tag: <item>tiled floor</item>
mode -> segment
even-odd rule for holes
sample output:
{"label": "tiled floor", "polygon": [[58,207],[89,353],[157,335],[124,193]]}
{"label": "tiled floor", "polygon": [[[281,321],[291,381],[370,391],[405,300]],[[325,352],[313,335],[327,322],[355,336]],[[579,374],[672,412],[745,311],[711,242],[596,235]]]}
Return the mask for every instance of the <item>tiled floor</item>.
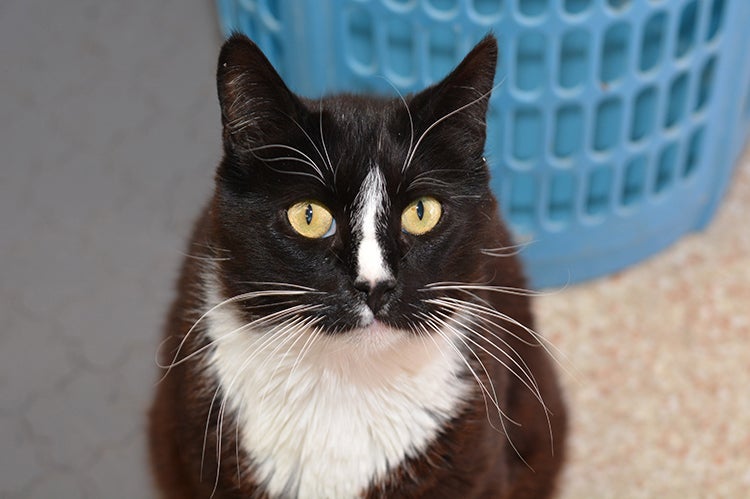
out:
{"label": "tiled floor", "polygon": [[[2,0],[0,11],[0,498],[152,498],[146,465],[143,419],[156,377],[154,356],[162,318],[172,295],[172,284],[190,223],[210,189],[214,166],[219,155],[219,117],[212,77],[220,38],[211,0],[67,0]],[[731,496],[744,488],[750,491],[747,386],[750,356],[748,311],[750,252],[747,242],[748,174],[733,193],[718,222],[707,233],[694,236],[643,266],[614,277],[540,300],[541,322],[581,374],[578,383],[566,382],[575,414],[570,463],[563,490],[566,497],[663,497],[680,490],[680,497]],[[649,335],[624,335],[626,328],[648,328]]]}

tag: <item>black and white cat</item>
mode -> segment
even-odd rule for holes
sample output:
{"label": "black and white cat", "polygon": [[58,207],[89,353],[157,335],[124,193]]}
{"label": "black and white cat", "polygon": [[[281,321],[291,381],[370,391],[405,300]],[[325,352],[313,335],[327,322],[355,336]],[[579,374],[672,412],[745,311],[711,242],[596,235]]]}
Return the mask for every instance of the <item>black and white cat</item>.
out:
{"label": "black and white cat", "polygon": [[488,185],[489,171],[483,156],[488,100],[492,89],[497,56],[497,41],[488,35],[444,81],[414,95],[395,99],[347,95],[308,101],[291,93],[258,48],[243,36],[235,35],[223,46],[218,66],[218,90],[222,113],[224,157],[217,171],[215,193],[196,225],[168,323],[163,360],[168,368],[151,411],[151,454],[158,485],[166,497],[260,497],[339,498],[362,497],[547,497],[553,493],[564,451],[565,409],[544,341],[536,334],[522,271]]}

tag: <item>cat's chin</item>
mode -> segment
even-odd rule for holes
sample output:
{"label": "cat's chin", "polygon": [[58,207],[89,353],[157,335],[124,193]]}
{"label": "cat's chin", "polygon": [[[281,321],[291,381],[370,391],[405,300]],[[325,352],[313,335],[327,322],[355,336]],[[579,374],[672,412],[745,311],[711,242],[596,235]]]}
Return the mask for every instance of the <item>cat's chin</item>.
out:
{"label": "cat's chin", "polygon": [[360,326],[337,336],[346,343],[348,347],[357,349],[361,353],[374,353],[387,351],[396,348],[413,339],[413,334],[407,331],[390,325],[377,319],[373,318],[366,322],[360,323]]}
{"label": "cat's chin", "polygon": [[[337,344],[341,347],[341,351],[346,351],[347,355],[360,356],[377,356],[381,354],[390,354],[402,352],[406,348],[416,345],[420,348],[424,347],[425,342],[434,343],[434,339],[428,341],[426,337],[431,336],[426,330],[423,334],[415,332],[423,329],[416,326],[400,326],[397,321],[391,322],[386,318],[376,317],[367,305],[362,305],[359,311],[359,320],[357,324],[349,329],[336,331],[331,334],[332,343]],[[451,331],[444,331],[442,336],[451,338],[456,330],[451,327]]]}
{"label": "cat's chin", "polygon": [[374,318],[369,324],[335,334],[308,355],[308,359],[325,370],[332,369],[341,374],[349,382],[364,387],[370,386],[381,387],[383,383],[387,383],[406,375],[410,376],[444,359],[448,353],[457,351],[447,334],[430,339],[416,334],[409,330],[393,326]]}
{"label": "cat's chin", "polygon": [[376,318],[368,306],[362,305],[360,312],[360,320],[358,326],[338,336],[343,336],[347,342],[352,346],[362,349],[367,352],[388,350],[401,345],[414,339],[414,335],[410,332],[404,329],[392,325],[383,320]]}

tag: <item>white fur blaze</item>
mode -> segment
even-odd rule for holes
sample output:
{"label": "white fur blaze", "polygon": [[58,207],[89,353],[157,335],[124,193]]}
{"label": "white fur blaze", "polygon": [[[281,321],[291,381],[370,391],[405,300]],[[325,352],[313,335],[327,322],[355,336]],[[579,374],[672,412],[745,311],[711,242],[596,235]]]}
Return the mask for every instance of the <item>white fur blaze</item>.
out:
{"label": "white fur blaze", "polygon": [[385,188],[385,181],[379,168],[375,166],[370,171],[365,179],[355,200],[355,207],[353,223],[353,230],[360,234],[360,242],[357,252],[357,261],[358,281],[365,281],[373,285],[378,282],[392,279],[392,273],[385,262],[384,254],[377,237],[378,222],[387,208],[387,194]]}

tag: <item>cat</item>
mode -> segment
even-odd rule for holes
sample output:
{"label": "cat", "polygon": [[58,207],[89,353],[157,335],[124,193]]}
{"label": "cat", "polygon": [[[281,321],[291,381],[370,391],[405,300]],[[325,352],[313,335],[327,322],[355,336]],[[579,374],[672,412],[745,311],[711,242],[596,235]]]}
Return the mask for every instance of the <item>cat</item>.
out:
{"label": "cat", "polygon": [[214,195],[196,223],[167,325],[161,360],[165,368],[150,414],[150,449],[156,482],[164,497],[375,498],[541,498],[553,495],[565,450],[566,411],[546,341],[535,332],[526,280],[489,185],[489,170],[484,154],[488,102],[493,86],[498,50],[494,35],[485,37],[443,81],[410,96],[391,98],[344,94],[310,101],[291,92],[258,47],[243,35],[233,35],[220,50],[217,81],[223,128],[223,158],[217,169]]}

